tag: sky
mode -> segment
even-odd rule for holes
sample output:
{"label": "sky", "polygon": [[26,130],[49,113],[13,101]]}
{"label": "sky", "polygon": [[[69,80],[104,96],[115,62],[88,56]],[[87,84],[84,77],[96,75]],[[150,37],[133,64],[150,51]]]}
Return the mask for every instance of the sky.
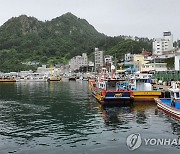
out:
{"label": "sky", "polygon": [[179,21],[180,13],[180,0],[0,0],[0,26],[12,17],[16,17],[23,14],[30,16],[36,17],[37,19],[42,21],[49,20],[62,15],[68,12],[70,12],[77,16],[77,17],[85,19],[92,25],[100,32],[110,36],[126,35],[142,37],[154,38],[158,38],[162,37],[164,31],[171,31],[174,37],[174,40],[180,39],[180,19]]}

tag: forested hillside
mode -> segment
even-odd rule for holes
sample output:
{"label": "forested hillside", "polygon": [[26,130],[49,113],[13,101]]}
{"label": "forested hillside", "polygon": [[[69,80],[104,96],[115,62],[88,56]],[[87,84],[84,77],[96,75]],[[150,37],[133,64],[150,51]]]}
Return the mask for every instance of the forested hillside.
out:
{"label": "forested hillside", "polygon": [[135,40],[127,39],[127,36],[110,37],[98,32],[97,30],[84,19],[81,19],[70,13],[66,13],[66,14],[48,21],[43,22],[33,17],[27,17],[26,15],[22,15],[18,17],[14,17],[10,19],[6,22],[0,27],[0,71],[8,72],[11,71],[18,71],[30,69],[33,69],[32,66],[28,66],[23,64],[29,61],[35,61],[41,64],[47,64],[68,63],[68,60],[74,56],[81,54],[85,51],[91,58],[95,47],[98,47],[103,50],[108,54],[116,54],[119,59],[125,52],[139,53],[143,48],[151,52],[151,45],[152,41],[148,39],[140,38],[136,38]]}

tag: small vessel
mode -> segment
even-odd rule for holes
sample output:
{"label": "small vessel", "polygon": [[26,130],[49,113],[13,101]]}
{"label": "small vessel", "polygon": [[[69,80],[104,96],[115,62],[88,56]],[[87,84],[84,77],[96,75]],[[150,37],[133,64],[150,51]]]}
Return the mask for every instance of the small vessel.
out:
{"label": "small vessel", "polygon": [[76,81],[77,77],[74,75],[69,77],[69,81]]}
{"label": "small vessel", "polygon": [[47,80],[47,76],[46,78],[43,74],[35,73],[30,73],[25,76],[20,76],[16,78],[16,81],[19,82],[46,82]]}
{"label": "small vessel", "polygon": [[53,69],[51,64],[50,66],[50,78],[49,76],[48,81],[51,81],[49,82],[54,81],[60,81],[62,79],[58,76],[54,76],[53,73]]}
{"label": "small vessel", "polygon": [[0,77],[0,82],[16,82],[16,79],[12,77]]}
{"label": "small vessel", "polygon": [[128,84],[130,85],[127,87],[133,91],[134,100],[139,102],[140,101],[154,101],[154,98],[159,98],[161,95],[161,91],[155,90],[153,90],[152,82],[151,78],[152,80],[152,74],[146,73],[144,73],[136,72],[134,75],[129,78],[129,80]]}
{"label": "small vessel", "polygon": [[52,76],[48,78],[48,81],[60,81],[62,79],[59,77]]}
{"label": "small vessel", "polygon": [[180,120],[180,89],[178,88],[170,88],[169,90],[171,98],[155,98],[156,104],[157,102],[157,107],[162,110],[166,113],[175,118],[176,119]]}
{"label": "small vessel", "polygon": [[97,81],[93,80],[90,80],[89,85],[90,90],[92,91],[92,96],[94,96],[97,100],[98,102],[104,106],[127,106],[133,104],[133,99],[134,101],[132,94],[133,94],[131,90],[122,90],[120,87],[122,83],[125,80],[122,80],[118,78],[111,78],[106,75],[106,69],[104,68],[101,70],[103,71],[101,75],[99,76]]}

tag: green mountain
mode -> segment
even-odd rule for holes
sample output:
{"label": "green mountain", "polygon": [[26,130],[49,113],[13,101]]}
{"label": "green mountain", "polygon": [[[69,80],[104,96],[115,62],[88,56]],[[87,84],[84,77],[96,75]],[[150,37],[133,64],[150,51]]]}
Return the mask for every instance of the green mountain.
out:
{"label": "green mountain", "polygon": [[125,36],[109,37],[99,32],[91,25],[84,19],[81,19],[70,13],[67,13],[59,17],[55,18],[50,21],[43,22],[33,17],[27,17],[26,15],[22,15],[18,17],[14,17],[10,19],[6,22],[0,27],[0,71],[17,71],[29,69],[36,69],[29,66],[21,64],[30,61],[36,61],[42,63],[47,63],[51,64],[60,63],[67,63],[69,59],[84,52],[88,53],[89,56],[92,57],[94,48],[97,47],[106,51],[107,53],[112,54],[117,53],[118,57],[120,57],[126,52],[132,52],[126,49],[131,45],[132,47],[132,42],[137,46],[136,48],[137,52],[142,48],[149,49],[151,44],[150,40],[147,41],[131,41],[131,44],[126,43]]}

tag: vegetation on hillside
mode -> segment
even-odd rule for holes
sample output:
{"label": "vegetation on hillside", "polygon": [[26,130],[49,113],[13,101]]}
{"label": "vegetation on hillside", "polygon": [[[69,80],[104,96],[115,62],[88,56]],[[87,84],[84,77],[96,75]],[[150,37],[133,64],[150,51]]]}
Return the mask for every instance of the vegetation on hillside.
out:
{"label": "vegetation on hillside", "polygon": [[42,64],[47,64],[68,63],[68,60],[74,56],[79,55],[85,52],[92,57],[95,46],[103,50],[108,54],[114,55],[116,53],[118,58],[122,57],[124,53],[128,52],[135,53],[139,53],[143,48],[151,52],[151,40],[142,38],[135,38],[135,40],[128,40],[126,36],[110,37],[100,33],[91,25],[84,19],[79,18],[70,13],[67,13],[50,21],[42,22],[33,17],[28,17],[25,15],[18,16],[10,19],[0,27],[0,71],[17,71],[26,70],[30,68],[34,70],[34,67],[21,64],[30,61],[36,61]]}
{"label": "vegetation on hillside", "polygon": [[170,58],[168,58],[163,60],[162,62],[168,63],[167,64],[167,68],[171,70],[174,69],[174,57]]}

